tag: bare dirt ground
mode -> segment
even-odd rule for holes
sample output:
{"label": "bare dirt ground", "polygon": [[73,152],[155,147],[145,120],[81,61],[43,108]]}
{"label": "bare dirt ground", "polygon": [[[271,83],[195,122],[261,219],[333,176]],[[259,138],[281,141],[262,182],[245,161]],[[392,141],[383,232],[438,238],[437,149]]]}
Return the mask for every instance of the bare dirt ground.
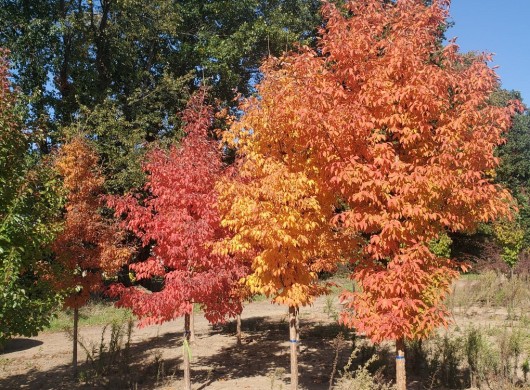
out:
{"label": "bare dirt ground", "polygon": [[[156,326],[134,328],[129,346],[125,347],[127,336],[122,340],[121,349],[116,361],[110,362],[108,355],[92,354],[104,357],[90,361],[83,349],[79,348],[79,365],[80,381],[74,381],[71,365],[72,342],[65,332],[43,332],[38,337],[13,339],[7,345],[4,353],[0,355],[0,390],[25,389],[67,390],[72,389],[181,389],[183,319]],[[193,390],[237,389],[276,390],[289,388],[289,340],[286,308],[263,301],[250,303],[245,307],[242,317],[243,341],[241,346],[237,346],[234,320],[222,326],[212,326],[199,313],[195,314],[196,341],[191,345]],[[337,297],[328,296],[317,299],[313,306],[300,309],[301,340],[299,358],[300,390],[323,390],[329,388],[330,376],[345,367],[353,347],[353,339],[359,347],[362,338],[337,325],[337,315],[341,310]],[[511,323],[507,319],[514,316],[525,317],[527,310],[525,306],[511,313],[502,307],[481,307],[473,304],[475,298],[469,297],[480,289],[476,282],[461,280],[455,285],[462,290],[459,299],[464,301],[451,308],[454,314],[452,331],[457,333],[471,326],[478,326],[501,330]],[[103,326],[80,327],[80,337],[85,346],[98,348],[101,343]],[[393,349],[383,345],[378,352],[386,369],[384,378],[393,378]],[[409,378],[409,390],[423,389],[425,377]],[[341,348],[336,349],[336,336],[341,332],[346,336]],[[376,351],[368,349],[360,360],[365,361]],[[107,327],[104,343],[108,348],[110,331]],[[412,355],[408,364],[415,365]]]}
{"label": "bare dirt ground", "polygon": [[[71,358],[72,343],[65,332],[46,332],[32,338],[20,338],[11,340],[0,358],[0,389],[75,389],[79,388],[138,389],[159,389],[180,388],[182,355],[182,338],[183,320],[179,319],[162,325],[134,329],[128,354],[129,360],[128,368],[118,372],[113,366],[105,379],[97,378],[83,350],[79,351],[80,372],[85,384],[72,381]],[[237,346],[233,322],[223,326],[213,327],[199,314],[195,315],[196,342],[191,346],[193,388],[217,390],[226,389],[287,389],[289,382],[289,351],[287,313],[287,308],[265,302],[253,302],[245,307],[242,317],[243,341],[242,346]],[[335,355],[333,340],[340,330],[335,320],[326,313],[325,306],[330,304],[325,298],[319,298],[312,307],[302,308],[300,314],[301,338],[299,361],[300,365],[300,384],[302,389],[315,390],[328,388]],[[80,335],[86,345],[99,346],[102,333],[102,326],[80,328]],[[338,367],[343,367],[351,350],[345,346],[339,353]]]}

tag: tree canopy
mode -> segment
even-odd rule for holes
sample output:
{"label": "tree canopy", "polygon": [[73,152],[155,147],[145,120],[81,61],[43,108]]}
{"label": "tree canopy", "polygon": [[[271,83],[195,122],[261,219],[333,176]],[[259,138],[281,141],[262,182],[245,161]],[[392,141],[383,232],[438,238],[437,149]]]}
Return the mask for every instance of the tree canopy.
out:
{"label": "tree canopy", "polygon": [[200,304],[208,320],[216,323],[241,312],[241,302],[236,290],[240,278],[244,276],[245,268],[238,263],[236,258],[217,254],[212,251],[213,244],[224,237],[225,231],[221,228],[215,184],[222,172],[221,154],[215,142],[207,137],[212,121],[212,108],[204,103],[204,90],[200,90],[191,99],[183,115],[185,136],[180,147],[172,146],[169,150],[157,149],[150,152],[145,168],[149,179],[141,192],[111,199],[110,203],[116,210],[117,216],[124,216],[123,226],[132,232],[141,240],[141,244],[149,249],[149,255],[146,260],[136,259],[129,267],[138,282],[158,278],[161,283],[159,288],[148,291],[137,286],[127,287],[119,285],[112,286],[112,294],[120,296],[120,304],[131,308],[141,320],[141,324],[159,323],[190,314],[194,303]]}
{"label": "tree canopy", "polygon": [[102,289],[104,273],[109,277],[113,276],[123,264],[129,262],[130,250],[121,244],[124,239],[115,222],[102,216],[102,209],[105,204],[102,195],[104,180],[99,169],[97,156],[88,141],[81,135],[77,135],[61,148],[55,162],[56,169],[61,176],[66,197],[64,225],[53,244],[54,258],[50,265],[50,277],[57,289],[65,294],[65,307],[78,308],[86,304],[91,294]]}
{"label": "tree canopy", "polygon": [[26,122],[28,127],[41,132],[39,147],[45,154],[54,145],[64,140],[64,127],[74,123],[80,124],[84,132],[93,134],[103,166],[107,189],[115,193],[124,193],[130,188],[144,185],[140,162],[145,152],[144,144],[161,139],[174,141],[182,136],[180,119],[175,114],[183,109],[189,95],[202,82],[210,85],[212,99],[231,107],[237,93],[248,95],[259,78],[259,64],[268,55],[278,55],[299,42],[308,43],[313,39],[315,27],[319,24],[319,0],[277,0],[211,1],[201,0],[141,2],[134,0],[106,0],[86,1],[50,0],[35,2],[23,0],[0,0],[0,46],[11,49],[15,80],[25,94],[32,97],[30,115]]}
{"label": "tree canopy", "polygon": [[527,108],[525,112],[515,115],[512,126],[506,137],[506,144],[500,146],[498,150],[498,156],[502,160],[496,172],[496,180],[510,189],[517,202],[519,210],[518,217],[519,223],[524,232],[523,243],[523,247],[530,248],[530,114]]}

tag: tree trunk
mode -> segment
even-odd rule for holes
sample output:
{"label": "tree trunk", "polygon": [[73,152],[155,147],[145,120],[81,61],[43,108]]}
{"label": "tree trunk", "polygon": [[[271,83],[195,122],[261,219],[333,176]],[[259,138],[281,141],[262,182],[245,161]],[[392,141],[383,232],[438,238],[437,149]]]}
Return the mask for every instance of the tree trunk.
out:
{"label": "tree trunk", "polygon": [[192,303],[192,310],[190,314],[190,335],[189,339],[190,343],[195,343],[195,325],[194,316],[195,318],[194,311],[194,306]]}
{"label": "tree trunk", "polygon": [[183,351],[183,361],[184,379],[184,383],[183,390],[191,390],[190,364],[190,349],[189,351],[190,345],[190,313],[185,314],[184,321],[184,328]]}
{"label": "tree trunk", "polygon": [[237,344],[238,346],[242,345],[241,325],[241,313],[238,313],[236,316],[236,330]]}
{"label": "tree trunk", "polygon": [[404,339],[396,340],[396,390],[406,390],[406,382],[405,359],[405,344]]}
{"label": "tree trunk", "polygon": [[290,352],[291,374],[291,390],[298,390],[298,344],[299,338],[298,315],[299,311],[297,307],[291,306],[289,308],[289,323],[290,345]]}
{"label": "tree trunk", "polygon": [[77,379],[78,373],[77,347],[78,341],[78,326],[79,310],[76,306],[76,308],[74,308],[73,323],[73,351],[72,362],[74,378]]}

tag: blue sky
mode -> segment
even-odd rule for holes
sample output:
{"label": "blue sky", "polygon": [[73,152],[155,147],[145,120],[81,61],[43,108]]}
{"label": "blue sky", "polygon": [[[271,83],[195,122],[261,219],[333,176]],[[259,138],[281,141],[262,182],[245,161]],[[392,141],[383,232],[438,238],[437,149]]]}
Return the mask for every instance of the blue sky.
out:
{"label": "blue sky", "polygon": [[517,90],[521,92],[524,102],[530,107],[530,0],[452,0],[451,9],[451,18],[455,24],[446,34],[447,38],[458,37],[457,42],[462,52],[469,51],[489,52],[495,54],[492,65],[498,65],[497,73],[500,77],[504,88],[511,90]]}

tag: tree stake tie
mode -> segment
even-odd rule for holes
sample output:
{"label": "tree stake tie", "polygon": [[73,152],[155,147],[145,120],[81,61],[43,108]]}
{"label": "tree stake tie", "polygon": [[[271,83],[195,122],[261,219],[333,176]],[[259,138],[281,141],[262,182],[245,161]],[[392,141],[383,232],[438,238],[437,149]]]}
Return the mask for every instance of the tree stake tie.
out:
{"label": "tree stake tie", "polygon": [[183,345],[183,351],[185,355],[187,352],[188,357],[191,362],[192,358],[192,354],[190,346],[187,340],[184,340]]}
{"label": "tree stake tie", "polygon": [[405,360],[405,357],[403,356],[396,356],[396,360]]}
{"label": "tree stake tie", "polygon": [[297,343],[300,341],[296,340],[289,340],[289,342],[293,343]]}

